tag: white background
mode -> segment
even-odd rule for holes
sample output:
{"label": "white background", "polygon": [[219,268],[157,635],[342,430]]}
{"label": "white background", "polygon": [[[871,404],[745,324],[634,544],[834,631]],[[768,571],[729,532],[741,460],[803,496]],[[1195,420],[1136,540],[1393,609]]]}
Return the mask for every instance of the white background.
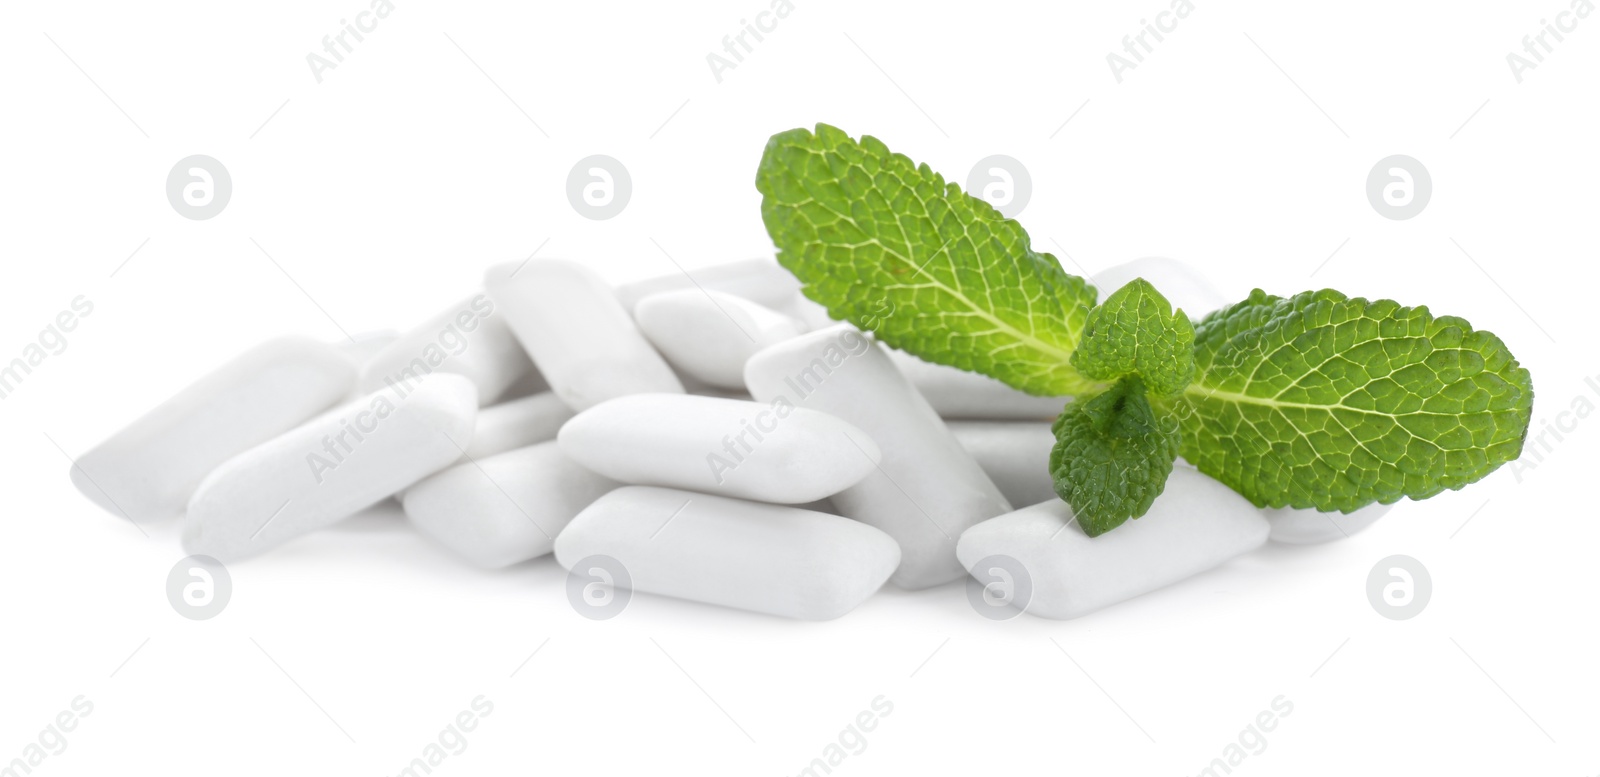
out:
{"label": "white background", "polygon": [[[493,574],[471,570],[409,532],[393,512],[371,514],[233,568],[234,600],[216,620],[191,623],[168,606],[164,578],[180,554],[173,526],[141,532],[81,499],[67,480],[75,456],[246,346],[288,331],[324,337],[414,324],[475,289],[486,266],[538,254],[583,260],[614,281],[676,272],[662,249],[687,268],[770,254],[752,176],[768,135],[821,121],[876,137],[960,182],[980,157],[1007,153],[1029,166],[1034,196],[1019,218],[1040,248],[1090,272],[1145,254],[1188,259],[1232,296],[1326,286],[1459,315],[1502,336],[1535,377],[1535,432],[1581,396],[1599,405],[1594,320],[1598,13],[1585,20],[1518,84],[1505,57],[1569,3],[1197,3],[1197,8],[1119,85],[1105,59],[1167,0],[1092,8],[1054,3],[986,3],[965,8],[804,0],[719,85],[705,58],[770,0],[630,4],[416,3],[404,1],[318,85],[304,59],[368,0],[320,3],[8,4],[1,12],[0,359],[11,360],[78,294],[95,307],[57,354],[0,403],[6,506],[0,532],[0,765],[17,756],[80,693],[95,709],[35,773],[397,774],[480,693],[495,709],[436,772],[797,774],[881,694],[894,706],[842,773],[1198,774],[1279,694],[1295,706],[1239,774],[1371,773],[1592,775],[1600,772],[1596,606],[1600,528],[1590,496],[1600,421],[1581,420],[1536,466],[1396,510],[1350,541],[1310,548],[1271,547],[1178,585],[1073,622],[984,620],[970,611],[960,584],[914,593],[888,589],[838,622],[800,623],[640,595],[618,619],[591,623],[568,607],[560,568],[547,558]],[[590,222],[573,211],[563,189],[573,162],[595,152],[620,158],[632,173],[634,198],[617,219]],[[1417,619],[1390,622],[1368,606],[1365,576],[1380,557],[1414,555],[1432,572],[1434,599]],[[222,160],[235,182],[231,204],[208,222],[179,218],[163,191],[172,164],[197,152]],[[1374,162],[1402,152],[1430,169],[1435,193],[1419,217],[1395,222],[1376,215],[1363,190]]]}

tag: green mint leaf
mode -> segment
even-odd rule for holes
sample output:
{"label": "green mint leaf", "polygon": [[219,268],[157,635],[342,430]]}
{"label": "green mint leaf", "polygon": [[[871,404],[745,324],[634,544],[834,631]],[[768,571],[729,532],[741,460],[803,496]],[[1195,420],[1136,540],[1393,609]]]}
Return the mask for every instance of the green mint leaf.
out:
{"label": "green mint leaf", "polygon": [[1163,490],[1181,445],[1178,419],[1154,407],[1145,395],[1146,389],[1139,377],[1126,377],[1106,391],[1087,400],[1069,403],[1052,427],[1057,440],[1048,462],[1056,493],[1072,506],[1080,525],[1090,537],[1098,536],[1133,518],[1143,516]]}
{"label": "green mint leaf", "polygon": [[1244,301],[1211,314],[1195,327],[1196,378],[1172,406],[1183,427],[1182,456],[1203,472],[1227,484],[1259,506],[1308,508],[1349,512],[1374,502],[1391,503],[1403,497],[1422,499],[1475,482],[1520,454],[1531,417],[1533,393],[1530,377],[1499,338],[1456,317],[1434,316],[1424,307],[1404,307],[1392,301],[1350,298],[1331,290],[1305,292],[1285,300],[1256,290]]}
{"label": "green mint leaf", "polygon": [[869,136],[857,142],[838,129],[819,123],[814,133],[802,128],[777,134],[769,140],[757,173],[764,222],[778,250],[778,261],[802,280],[804,292],[835,316],[875,333],[883,342],[929,361],[988,375],[1037,396],[1075,394],[1098,388],[1069,364],[1097,294],[1085,280],[1066,274],[1052,255],[1033,252],[1025,230],[984,202]]}
{"label": "green mint leaf", "polygon": [[1194,374],[1193,342],[1194,328],[1187,315],[1177,310],[1147,281],[1139,277],[1113,293],[1089,314],[1081,342],[1070,361],[1084,377],[1101,381],[1113,381],[1128,375],[1139,375],[1153,396],[1161,397],[1177,393],[1190,383]]}

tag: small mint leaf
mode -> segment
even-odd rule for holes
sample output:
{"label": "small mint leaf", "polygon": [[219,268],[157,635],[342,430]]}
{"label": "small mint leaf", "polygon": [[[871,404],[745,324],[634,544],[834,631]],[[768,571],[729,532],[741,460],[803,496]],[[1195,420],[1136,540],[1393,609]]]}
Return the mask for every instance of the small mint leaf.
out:
{"label": "small mint leaf", "polygon": [[1145,514],[1164,488],[1180,446],[1178,419],[1152,406],[1140,378],[1128,376],[1104,392],[1089,399],[1069,403],[1052,427],[1057,440],[1051,454],[1049,465],[1056,493],[1071,505],[1083,530],[1092,538]]}
{"label": "small mint leaf", "polygon": [[1176,393],[1189,384],[1194,375],[1193,343],[1195,329],[1186,314],[1177,310],[1147,281],[1138,277],[1112,294],[1089,314],[1082,339],[1070,362],[1081,374],[1093,380],[1114,381],[1129,375],[1139,375],[1153,396],[1161,397]]}
{"label": "small mint leaf", "polygon": [[1084,279],[1066,274],[1051,254],[1033,252],[1027,232],[986,203],[867,135],[858,142],[837,128],[820,123],[814,132],[802,128],[779,133],[769,140],[756,175],[764,223],[778,251],[778,262],[801,279],[805,295],[826,307],[831,315],[877,334],[881,341],[929,361],[987,375],[1028,393],[1046,396],[1076,394],[1099,388],[1071,366],[1070,359],[1097,294]]}

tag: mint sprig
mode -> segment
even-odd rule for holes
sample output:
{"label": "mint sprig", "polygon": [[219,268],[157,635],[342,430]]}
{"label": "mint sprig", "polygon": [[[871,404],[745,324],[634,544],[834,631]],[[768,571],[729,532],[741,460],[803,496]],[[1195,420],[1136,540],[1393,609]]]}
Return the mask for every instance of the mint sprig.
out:
{"label": "mint sprig", "polygon": [[1520,455],[1532,413],[1532,380],[1500,339],[1459,319],[1384,300],[1370,301],[1323,289],[1282,299],[1258,291],[1194,324],[1141,278],[1099,303],[1093,286],[1064,272],[1050,254],[1034,252],[1022,226],[870,136],[857,141],[835,128],[821,124],[772,136],[756,173],[764,220],[781,262],[802,281],[804,292],[830,312],[927,361],[983,373],[1031,394],[1076,396],[1053,426],[1058,441],[1048,463],[1058,494],[1071,504],[1086,532],[1096,536],[1146,512],[1163,488],[1177,454],[1257,504],[1349,512],[1375,502],[1425,498],[1475,482]]}

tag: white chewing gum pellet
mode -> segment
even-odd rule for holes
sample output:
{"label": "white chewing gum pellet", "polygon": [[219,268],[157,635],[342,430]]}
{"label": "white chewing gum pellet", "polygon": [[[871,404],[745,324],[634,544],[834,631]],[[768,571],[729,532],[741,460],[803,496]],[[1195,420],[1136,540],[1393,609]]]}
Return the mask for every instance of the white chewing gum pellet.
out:
{"label": "white chewing gum pellet", "polygon": [[574,412],[552,393],[544,392],[484,407],[478,412],[471,442],[466,449],[466,458],[477,459],[555,439],[562,425],[573,417]]}
{"label": "white chewing gum pellet", "polygon": [[985,375],[948,366],[930,363],[904,352],[890,349],[889,354],[895,365],[912,383],[941,417],[959,419],[1054,420],[1071,397],[1043,397],[1030,395]]}
{"label": "white chewing gum pellet", "polygon": [[946,424],[965,450],[972,455],[1012,505],[1030,505],[1056,497],[1048,464],[1050,455],[1056,441],[1049,422],[1031,421],[950,421]]}
{"label": "white chewing gum pellet", "polygon": [[556,539],[554,550],[558,563],[577,574],[588,574],[585,561],[599,555],[620,564],[633,590],[805,620],[827,620],[843,616],[877,591],[900,561],[900,550],[891,538],[875,528],[847,518],[799,509],[663,488],[627,486],[603,496],[577,516]]}
{"label": "white chewing gum pellet", "polygon": [[891,582],[912,590],[959,579],[965,572],[955,557],[955,541],[968,527],[1012,508],[992,481],[953,436],[929,404],[894,365],[886,351],[849,325],[837,325],[772,346],[754,355],[746,366],[746,381],[755,399],[769,403],[783,402],[829,413],[860,428],[877,443],[883,456],[879,467],[862,481],[831,498],[842,514],[882,529],[899,543],[903,561]]}
{"label": "white chewing gum pellet", "polygon": [[1108,268],[1094,275],[1090,280],[1099,292],[1099,299],[1103,301],[1127,283],[1141,277],[1150,283],[1177,309],[1182,309],[1194,322],[1229,303],[1204,275],[1187,263],[1167,258],[1149,257],[1134,260]]}
{"label": "white chewing gum pellet", "polygon": [[385,389],[335,409],[225,462],[202,481],[188,505],[183,542],[187,553],[209,555],[226,562],[251,556],[298,536],[331,525],[390,496],[454,462],[470,440],[477,406],[477,391],[468,379],[453,374],[432,374],[406,386]]}
{"label": "white chewing gum pellet", "polygon": [[683,393],[683,384],[639,331],[632,318],[600,276],[575,262],[547,259],[493,266],[487,273],[486,286],[513,330],[554,393],[570,406],[578,411],[615,397],[639,393]]}
{"label": "white chewing gum pellet", "polygon": [[800,334],[804,327],[793,318],[756,303],[723,292],[691,288],[646,296],[634,307],[634,316],[641,331],[672,366],[696,380],[723,389],[744,389],[743,365],[756,351]]}
{"label": "white chewing gum pellet", "polygon": [[878,446],[865,432],[832,415],[782,402],[772,404],[676,394],[642,394],[612,399],[582,412],[562,427],[558,438],[562,451],[576,462],[596,472],[627,484],[670,487],[774,503],[797,504],[821,500],[861,481],[875,470],[881,456]]}
{"label": "white chewing gum pellet", "polygon": [[1271,526],[1270,540],[1286,544],[1317,544],[1347,538],[1365,529],[1387,513],[1394,506],[1376,503],[1347,514],[1336,512],[1323,512],[1312,509],[1280,508],[1263,510]]}
{"label": "white chewing gum pellet", "polygon": [[395,384],[410,382],[436,371],[464,376],[476,384],[480,405],[492,404],[511,387],[533,371],[533,365],[506,325],[505,314],[487,294],[481,293],[458,302],[414,329],[405,333],[373,357],[362,371],[361,392],[370,394]]}
{"label": "white chewing gum pellet", "polygon": [[660,293],[684,289],[705,289],[731,294],[770,307],[781,305],[801,288],[798,279],[771,259],[755,259],[722,264],[665,275],[621,285],[614,292],[626,310],[633,311],[637,303],[645,297]]}
{"label": "white chewing gum pellet", "polygon": [[252,348],[191,385],[78,458],[71,471],[72,482],[86,496],[111,513],[142,523],[177,518],[204,477],[225,461],[300,424],[344,400],[356,383],[356,371],[337,347],[305,338],[291,337],[271,340]]}
{"label": "white chewing gum pellet", "polygon": [[402,502],[409,521],[425,536],[480,568],[500,568],[550,553],[555,538],[578,513],[619,484],[579,466],[562,454],[554,440],[461,464],[428,477],[407,490]]}
{"label": "white chewing gum pellet", "polygon": [[1021,564],[1031,587],[1031,595],[1024,604],[1024,612],[1052,619],[1071,619],[1160,588],[1212,568],[1266,543],[1270,528],[1260,511],[1232,489],[1179,461],[1175,466],[1162,493],[1145,515],[1091,539],[1074,520],[1070,505],[1054,498],[981,523],[962,535],[957,549],[962,563],[980,580],[990,580],[990,569],[1003,568],[1015,579],[1017,573],[1002,556]]}

